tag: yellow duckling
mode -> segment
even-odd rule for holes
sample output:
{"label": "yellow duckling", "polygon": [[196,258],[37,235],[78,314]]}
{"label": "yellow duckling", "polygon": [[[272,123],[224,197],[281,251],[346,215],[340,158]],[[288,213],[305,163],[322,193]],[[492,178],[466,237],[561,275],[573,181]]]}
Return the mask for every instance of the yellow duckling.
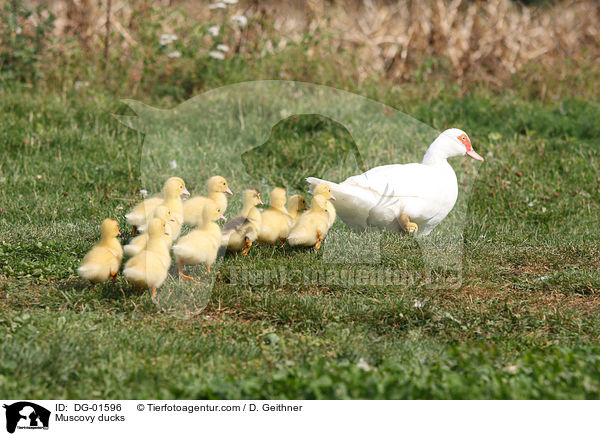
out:
{"label": "yellow duckling", "polygon": [[247,189],[243,195],[243,207],[241,213],[226,224],[223,229],[223,236],[222,245],[226,246],[231,251],[237,254],[238,251],[242,250],[242,255],[247,255],[253,243],[257,238],[261,223],[261,215],[259,211],[255,206],[264,204],[261,200],[259,191],[255,189]]}
{"label": "yellow duckling", "polygon": [[316,186],[313,194],[314,196],[321,195],[326,199],[326,208],[328,212],[328,224],[330,228],[335,221],[336,217],[336,210],[333,204],[330,200],[336,200],[332,193],[329,185],[324,183]]}
{"label": "yellow duckling", "polygon": [[[153,215],[154,218],[158,218],[165,221],[165,228],[167,233],[160,236],[169,249],[172,244],[172,224],[176,221],[171,215],[170,211],[166,206],[162,205],[156,208]],[[149,236],[147,232],[147,226],[144,225],[143,227],[139,227],[139,231],[145,231],[131,240],[124,248],[124,252],[129,256],[134,256],[146,248]]]}
{"label": "yellow duckling", "polygon": [[209,200],[204,203],[202,220],[203,224],[180,238],[177,243],[173,248],[173,252],[177,263],[180,277],[187,279],[192,279],[183,273],[183,265],[205,264],[208,272],[210,272],[210,266],[215,262],[221,242],[221,229],[215,221],[220,220],[226,220],[221,210],[214,201]]}
{"label": "yellow duckling", "polygon": [[300,215],[302,211],[307,210],[306,202],[305,198],[301,195],[297,194],[290,197],[288,202],[288,206],[287,210],[292,220],[292,226],[296,222]]}
{"label": "yellow duckling", "polygon": [[283,245],[289,233],[292,223],[292,218],[285,206],[287,198],[285,189],[277,187],[272,190],[270,198],[271,206],[261,214],[261,225],[258,237],[259,242],[273,245],[279,240]]}
{"label": "yellow duckling", "polygon": [[167,234],[166,223],[159,218],[153,218],[150,222],[148,228],[149,238],[145,249],[127,261],[124,268],[123,273],[125,277],[139,288],[151,288],[153,300],[156,294],[156,289],[161,286],[168,274],[168,270],[171,262],[170,253],[161,236]]}
{"label": "yellow duckling", "polygon": [[[186,188],[185,183],[180,177],[171,177],[165,182],[162,194],[158,196],[147,199],[137,204],[131,212],[125,215],[128,224],[133,226],[132,234],[135,234],[137,227],[143,226],[152,218],[154,210],[160,205],[164,205],[168,207],[176,221],[173,227],[173,240],[176,240],[179,234],[181,226],[183,222],[183,206],[180,196],[183,195],[189,196],[190,195]],[[179,229],[175,228],[179,225]]]}
{"label": "yellow duckling", "polygon": [[117,238],[120,234],[117,221],[113,219],[108,218],[103,221],[101,226],[102,238],[86,255],[77,271],[82,278],[89,280],[94,283],[104,282],[111,276],[114,283],[123,257],[123,250],[119,241]]}
{"label": "yellow duckling", "polygon": [[191,226],[201,226],[203,214],[204,204],[209,200],[214,201],[221,210],[221,213],[224,214],[227,208],[228,202],[227,198],[225,194],[232,195],[232,192],[229,188],[226,179],[220,176],[215,176],[208,179],[207,183],[208,197],[200,196],[194,197],[186,201],[183,206],[184,224]]}
{"label": "yellow duckling", "polygon": [[309,247],[314,246],[315,250],[319,250],[321,244],[329,229],[329,217],[326,204],[328,200],[321,195],[313,196],[310,210],[301,215],[296,223],[291,230],[287,240],[291,246],[302,246]]}

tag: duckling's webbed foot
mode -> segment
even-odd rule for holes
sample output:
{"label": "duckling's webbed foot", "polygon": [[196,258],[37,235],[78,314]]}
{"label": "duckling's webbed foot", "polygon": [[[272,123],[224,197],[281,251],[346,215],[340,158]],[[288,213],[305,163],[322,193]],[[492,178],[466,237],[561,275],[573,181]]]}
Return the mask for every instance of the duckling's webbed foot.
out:
{"label": "duckling's webbed foot", "polygon": [[286,238],[280,237],[279,240],[281,244],[281,247],[285,246],[286,242]]}
{"label": "duckling's webbed foot", "polygon": [[314,247],[316,249],[314,250],[319,250],[321,246],[323,239],[323,237],[321,231],[317,230],[317,241]]}
{"label": "duckling's webbed foot", "polygon": [[252,241],[247,237],[245,237],[244,241],[245,247],[241,254],[245,256],[247,255],[252,245]]}
{"label": "duckling's webbed foot", "polygon": [[405,214],[401,214],[399,221],[402,227],[407,233],[412,234],[416,233],[418,230],[418,225],[415,223],[410,221],[410,217],[409,216]]}
{"label": "duckling's webbed foot", "polygon": [[184,279],[187,280],[192,280],[192,277],[189,276],[184,274],[183,271],[183,264],[182,262],[178,262],[178,269],[179,277]]}

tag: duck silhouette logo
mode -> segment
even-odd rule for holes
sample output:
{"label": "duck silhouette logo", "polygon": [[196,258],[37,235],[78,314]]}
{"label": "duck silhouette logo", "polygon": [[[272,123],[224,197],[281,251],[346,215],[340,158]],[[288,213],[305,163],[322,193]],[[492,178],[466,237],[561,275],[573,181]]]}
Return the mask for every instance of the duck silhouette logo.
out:
{"label": "duck silhouette logo", "polygon": [[43,407],[31,402],[21,401],[23,402],[17,402],[10,405],[4,405],[6,417],[6,429],[8,433],[14,433],[16,429],[48,429],[51,412]]}
{"label": "duck silhouette logo", "polygon": [[[345,91],[320,85],[288,81],[256,81],[235,84],[211,90],[168,110],[157,109],[133,100],[123,100],[137,115],[117,115],[117,119],[127,126],[145,134],[139,164],[142,186],[149,192],[160,192],[163,181],[172,176],[182,177],[193,195],[203,195],[207,179],[215,174],[225,177],[234,195],[227,209],[229,219],[241,209],[241,192],[248,187],[256,187],[265,193],[277,186],[287,187],[288,195],[308,193],[311,181],[321,180],[341,182],[362,173],[367,177],[366,169],[407,162],[421,162],[427,147],[440,137],[439,131],[385,104]],[[336,222],[329,232],[319,253],[325,266],[371,269],[385,262],[397,270],[406,267],[407,263],[396,255],[398,246],[409,244],[413,252],[418,253],[420,274],[432,286],[455,287],[461,284],[463,238],[468,202],[477,175],[480,162],[464,159],[452,165],[457,176],[453,184],[459,187],[459,195],[451,211],[430,235],[425,226],[422,236],[416,231],[416,238],[389,239],[395,232],[376,225],[387,213],[397,211],[399,207],[385,197],[399,188],[395,185],[381,186],[378,194],[386,193],[372,202],[374,210],[363,207],[359,213],[366,226],[352,226],[353,218],[347,213]],[[344,128],[351,139],[352,147],[337,152],[335,140],[326,144],[312,144],[312,157],[306,158],[311,168],[276,168],[271,164],[286,145],[286,140],[278,139],[274,133],[278,125],[286,120],[304,116],[318,116]],[[193,314],[201,311],[208,302],[223,256],[221,252],[209,275],[199,268],[194,283],[177,280],[176,266],[158,293],[157,303],[164,311]],[[337,163],[316,169],[322,153],[331,153],[332,149]],[[260,155],[269,171],[256,170],[251,158],[255,154]],[[397,225],[409,230],[416,228],[413,222],[400,220]],[[341,213],[347,205],[338,204]]]}

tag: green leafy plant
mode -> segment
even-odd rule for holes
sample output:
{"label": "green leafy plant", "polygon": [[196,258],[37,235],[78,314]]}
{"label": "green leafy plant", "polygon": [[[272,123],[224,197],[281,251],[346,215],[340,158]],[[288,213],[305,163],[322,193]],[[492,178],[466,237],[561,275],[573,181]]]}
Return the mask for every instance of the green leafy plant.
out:
{"label": "green leafy plant", "polygon": [[16,79],[22,81],[33,81],[41,77],[43,73],[39,63],[44,51],[48,49],[52,31],[54,27],[55,16],[42,4],[35,7],[30,7],[22,0],[5,1],[0,7],[0,73],[4,79]]}

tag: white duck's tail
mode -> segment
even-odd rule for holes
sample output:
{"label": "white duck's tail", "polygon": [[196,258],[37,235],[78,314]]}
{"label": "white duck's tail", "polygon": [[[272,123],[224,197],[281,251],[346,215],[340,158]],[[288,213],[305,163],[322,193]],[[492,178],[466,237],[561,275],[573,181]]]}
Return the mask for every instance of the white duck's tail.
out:
{"label": "white duck's tail", "polygon": [[349,183],[350,179],[340,184],[313,177],[309,177],[305,180],[311,185],[311,193],[317,185],[323,183],[328,184],[336,200],[332,202],[336,209],[337,215],[341,220],[353,229],[358,230],[366,228],[369,212],[369,210],[375,206],[376,202],[370,191],[353,183]]}
{"label": "white duck's tail", "polygon": [[309,183],[310,187],[310,192],[313,193],[317,185],[321,184],[325,184],[329,185],[333,192],[334,188],[335,188],[339,186],[339,184],[321,179],[314,177],[308,177],[304,180]]}

